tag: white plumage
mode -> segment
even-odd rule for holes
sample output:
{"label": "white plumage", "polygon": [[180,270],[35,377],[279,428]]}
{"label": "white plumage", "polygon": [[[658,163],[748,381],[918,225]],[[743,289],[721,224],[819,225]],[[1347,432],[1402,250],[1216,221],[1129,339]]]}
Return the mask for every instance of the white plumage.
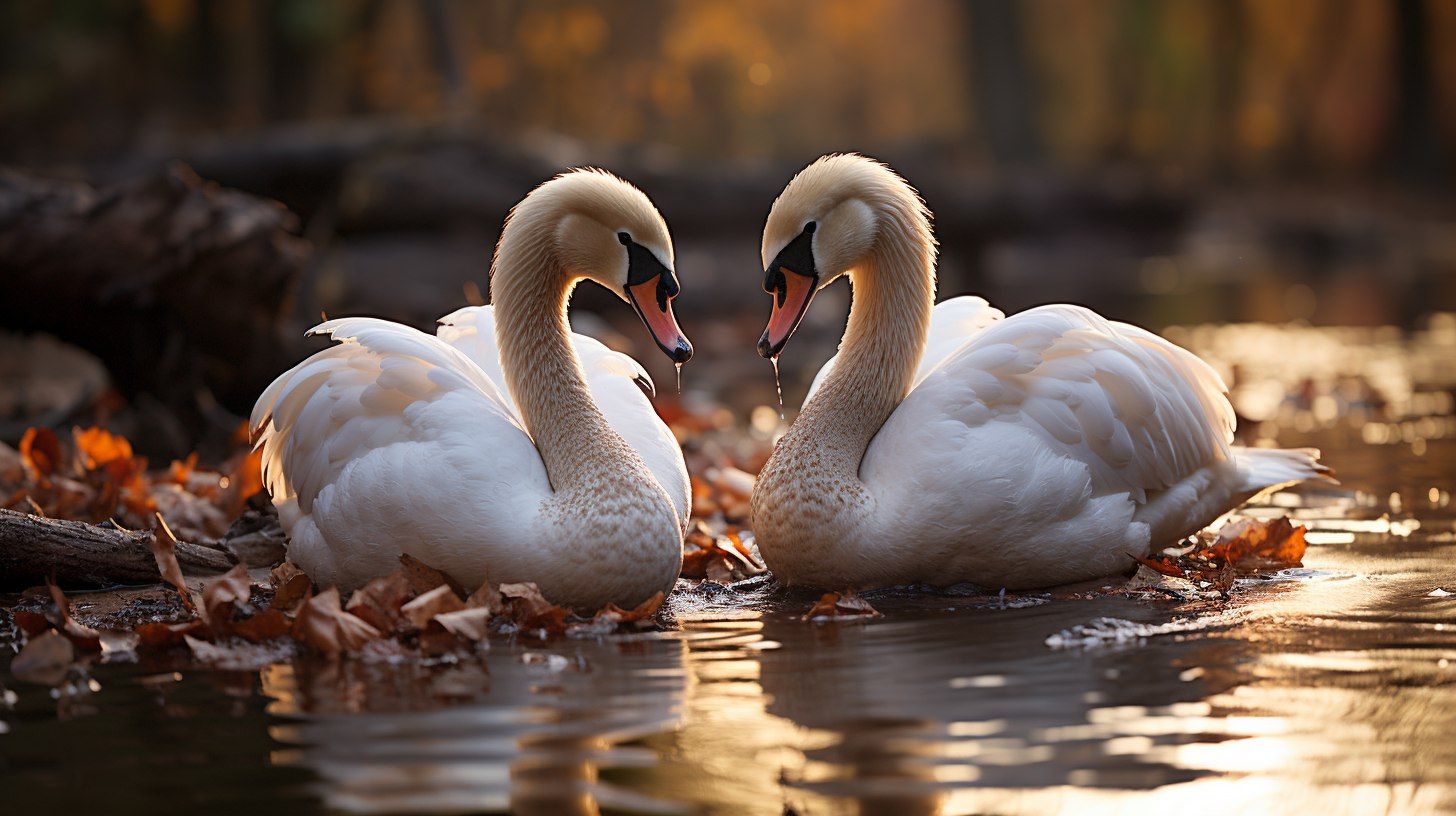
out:
{"label": "white plumage", "polygon": [[[539,540],[541,504],[552,492],[544,467],[506,386],[496,345],[492,306],[465,308],[443,318],[435,337],[400,324],[368,317],[329,320],[311,330],[339,342],[280,376],[258,400],[251,418],[264,451],[264,479],[290,538],[289,557],[321,585],[353,586],[398,567],[397,556],[406,552],[470,585],[480,585],[488,568],[493,582],[540,579],[532,563],[552,543]],[[639,363],[588,336],[571,335],[593,398],[611,425],[641,457],[671,499],[679,517],[686,524],[689,490],[685,465],[672,433],[656,414],[637,381],[652,382]]]}
{"label": "white plumage", "polygon": [[[832,587],[969,582],[1008,588],[1047,586],[1105,576],[1131,567],[1130,556],[1173,544],[1261,491],[1328,474],[1314,450],[1262,450],[1232,446],[1235,417],[1219,374],[1195,356],[1158,336],[1074,305],[1047,305],[1007,317],[979,297],[956,297],[934,306],[934,245],[927,214],[912,189],[885,167],[856,155],[823,158],[795,178],[776,203],[765,232],[765,262],[820,285],[848,273],[855,284],[854,305],[840,353],[820,369],[800,414],[761,473],[753,499],[754,529],[768,565],[786,581]],[[805,305],[777,306],[764,341],[786,337]],[[813,236],[813,259],[768,260],[802,234]]]}
{"label": "white plumage", "polygon": [[258,400],[251,419],[263,456],[264,480],[290,538],[289,555],[316,583],[349,589],[397,568],[400,553],[412,555],[472,588],[484,582],[535,582],[550,600],[588,610],[610,603],[630,606],[671,588],[681,567],[681,545],[690,502],[686,467],[673,435],[653,410],[640,385],[653,387],[639,363],[571,330],[566,319],[568,297],[579,282],[591,279],[632,302],[660,346],[681,362],[692,354],[669,305],[678,292],[667,226],[644,194],[612,175],[590,170],[566,173],[538,187],[513,210],[502,233],[491,275],[492,306],[462,309],[443,318],[436,336],[380,319],[357,317],[327,321],[312,330],[337,342],[279,377]]}

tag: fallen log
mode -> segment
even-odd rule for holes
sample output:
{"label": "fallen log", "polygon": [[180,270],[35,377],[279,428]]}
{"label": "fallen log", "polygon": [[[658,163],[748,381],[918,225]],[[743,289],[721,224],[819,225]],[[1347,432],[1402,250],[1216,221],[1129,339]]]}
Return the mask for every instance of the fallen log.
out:
{"label": "fallen log", "polygon": [[[151,531],[128,531],[73,521],[45,518],[0,508],[0,587],[17,588],[34,585],[52,577],[61,587],[101,587],[157,583],[161,580],[151,548],[154,535]],[[184,572],[190,574],[214,574],[227,571],[235,565],[232,559],[222,551],[180,541],[176,546],[176,556]]]}
{"label": "fallen log", "polygon": [[297,235],[298,220],[281,205],[204,181],[185,167],[175,164],[159,175],[104,189],[0,168],[0,326],[24,332],[46,332],[88,350],[100,358],[126,396],[145,392],[175,410],[193,405],[203,387],[236,413],[245,414],[259,391],[296,358],[294,334],[287,325],[291,300],[311,253],[311,246]]}

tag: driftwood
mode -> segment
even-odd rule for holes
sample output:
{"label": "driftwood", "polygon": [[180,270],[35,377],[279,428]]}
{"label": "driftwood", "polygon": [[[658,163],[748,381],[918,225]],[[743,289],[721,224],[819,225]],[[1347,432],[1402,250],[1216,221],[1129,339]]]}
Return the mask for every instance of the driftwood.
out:
{"label": "driftwood", "polygon": [[[124,531],[74,521],[51,519],[0,509],[0,586],[15,588],[33,585],[52,577],[63,587],[89,587],[156,583],[161,580],[150,546],[154,535],[149,531]],[[233,561],[221,551],[180,541],[176,546],[176,558],[185,573],[210,574],[225,572],[233,566]]]}
{"label": "driftwood", "polygon": [[52,180],[0,168],[0,325],[10,329],[47,332],[82,347],[101,358],[124,393],[148,392],[171,407],[186,406],[204,387],[236,412],[245,414],[253,397],[293,359],[280,331],[311,250],[296,234],[296,218],[279,204],[205,182],[179,164],[154,177],[101,190],[80,183]]}

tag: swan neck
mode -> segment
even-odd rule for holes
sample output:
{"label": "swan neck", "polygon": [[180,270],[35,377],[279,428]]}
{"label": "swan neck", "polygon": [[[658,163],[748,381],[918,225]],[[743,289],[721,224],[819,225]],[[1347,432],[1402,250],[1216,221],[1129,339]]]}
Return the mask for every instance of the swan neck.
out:
{"label": "swan neck", "polygon": [[538,449],[553,489],[559,491],[592,481],[599,485],[603,477],[627,477],[606,440],[616,435],[593,399],[573,343],[566,310],[577,279],[568,273],[553,256],[546,236],[508,234],[502,240],[490,288],[495,311],[497,340],[503,372],[523,422]]}
{"label": "swan neck", "polygon": [[850,273],[853,295],[851,309],[836,364],[795,425],[809,421],[809,428],[822,439],[832,440],[837,459],[830,462],[840,473],[857,475],[868,445],[911,388],[925,348],[934,296],[933,245],[910,221],[916,216],[890,217],[869,257]]}

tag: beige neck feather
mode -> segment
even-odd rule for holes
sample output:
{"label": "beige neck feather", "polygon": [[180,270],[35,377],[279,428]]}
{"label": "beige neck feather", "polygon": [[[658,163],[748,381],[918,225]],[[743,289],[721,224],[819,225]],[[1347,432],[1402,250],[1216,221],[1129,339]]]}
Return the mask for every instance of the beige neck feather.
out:
{"label": "beige neck feather", "polygon": [[553,490],[559,493],[576,489],[603,489],[608,482],[640,481],[646,471],[640,459],[609,424],[592,397],[571,339],[566,307],[577,280],[566,271],[553,255],[552,219],[545,213],[519,207],[501,240],[491,281],[491,293],[495,311],[497,340],[503,371],[526,428],[540,453]]}
{"label": "beige neck feather", "polygon": [[[867,446],[910,389],[925,347],[934,297],[934,249],[922,214],[912,206],[889,206],[882,217],[878,239],[868,258],[850,274],[853,290],[853,303],[836,364],[785,438],[801,437],[820,447],[812,468],[833,476],[857,478]],[[796,462],[794,468],[804,467],[806,462]]]}

